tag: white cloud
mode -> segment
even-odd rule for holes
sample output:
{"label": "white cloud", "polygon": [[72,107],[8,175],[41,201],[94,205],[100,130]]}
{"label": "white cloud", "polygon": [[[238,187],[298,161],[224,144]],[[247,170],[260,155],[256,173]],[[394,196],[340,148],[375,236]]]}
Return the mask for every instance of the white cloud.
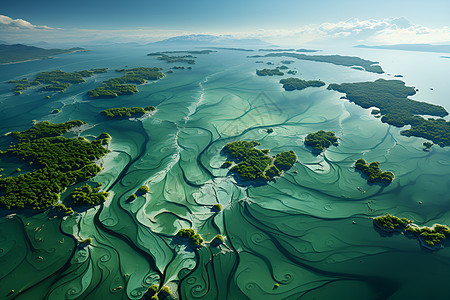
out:
{"label": "white cloud", "polygon": [[22,19],[13,19],[9,17],[4,15],[0,15],[0,30],[5,31],[9,31],[30,30],[51,30],[56,29],[45,25],[39,25],[41,26],[34,25],[27,21]]}

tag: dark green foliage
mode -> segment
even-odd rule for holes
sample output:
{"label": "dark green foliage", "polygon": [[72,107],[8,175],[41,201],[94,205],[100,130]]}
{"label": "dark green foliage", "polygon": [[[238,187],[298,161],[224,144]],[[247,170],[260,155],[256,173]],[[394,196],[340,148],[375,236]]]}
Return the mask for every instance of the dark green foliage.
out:
{"label": "dark green foliage", "polygon": [[447,225],[435,224],[431,227],[424,226],[420,227],[415,224],[411,220],[404,218],[400,218],[387,214],[387,215],[374,218],[374,222],[378,227],[389,232],[396,231],[403,233],[411,234],[416,237],[421,241],[423,246],[433,250],[437,246],[443,243],[446,239],[450,237],[450,229]]}
{"label": "dark green foliage", "polygon": [[290,77],[292,78],[288,78],[280,80],[280,83],[283,84],[283,88],[287,91],[297,90],[301,90],[305,89],[309,87],[320,87],[325,85],[325,83],[321,81],[315,80],[307,81],[297,78]]}
{"label": "dark green foliage", "polygon": [[362,59],[358,57],[347,56],[333,55],[309,55],[294,53],[270,53],[263,56],[258,55],[250,57],[290,57],[295,58],[300,60],[304,60],[322,62],[345,66],[350,67],[355,66],[359,66],[363,67],[366,71],[380,74],[384,73],[382,69],[379,65],[374,65],[378,63],[378,62]]}
{"label": "dark green foliage", "polygon": [[213,210],[218,212],[219,211],[223,210],[222,209],[222,205],[220,204],[214,204],[213,206]]}
{"label": "dark green foliage", "polygon": [[368,181],[371,182],[378,182],[388,184],[392,182],[394,178],[394,174],[393,173],[388,171],[386,172],[382,172],[379,166],[379,162],[373,162],[369,164],[367,164],[365,160],[361,159],[358,159],[355,164],[355,168],[365,175],[368,176]]}
{"label": "dark green foliage", "polygon": [[423,144],[424,150],[428,150],[434,145],[432,143],[428,142],[424,142]]}
{"label": "dark green foliage", "polygon": [[178,233],[177,234],[179,237],[189,239],[190,243],[194,246],[201,246],[204,241],[200,235],[195,233],[196,232],[192,229],[180,229]]}
{"label": "dark green foliage", "polygon": [[90,98],[109,98],[116,97],[120,95],[130,95],[138,92],[137,88],[135,84],[142,84],[146,82],[146,80],[157,80],[166,76],[160,72],[161,68],[147,68],[139,67],[141,68],[125,69],[115,70],[118,72],[125,72],[125,75],[121,77],[113,78],[103,82],[101,86],[87,92]]}
{"label": "dark green foliage", "polygon": [[67,207],[63,204],[61,203],[59,203],[55,205],[54,209],[58,211],[67,215],[71,215],[75,213],[74,212],[72,208],[71,207]]}
{"label": "dark green foliage", "polygon": [[84,77],[89,77],[97,73],[102,73],[106,72],[106,68],[104,69],[92,69],[88,71],[87,70],[70,73],[65,72],[58,70],[48,72],[44,72],[38,73],[35,77],[34,81],[29,81],[25,78],[20,80],[10,81],[7,83],[15,83],[17,84],[13,89],[13,93],[18,94],[22,91],[31,87],[43,84],[47,85],[41,88],[41,90],[46,91],[54,91],[63,92],[73,84],[77,84],[85,82]]}
{"label": "dark green foliage", "polygon": [[61,135],[69,130],[74,127],[80,126],[86,123],[82,121],[78,120],[72,120],[74,121],[69,121],[65,123],[54,124],[47,121],[40,122],[34,125],[29,129],[21,132],[16,131],[11,133],[12,136],[16,138],[20,142],[26,142],[44,137],[53,137]]}
{"label": "dark green foliage", "polygon": [[405,228],[406,232],[407,232],[419,238],[423,242],[425,246],[432,247],[442,243],[445,240],[450,237],[450,229],[447,225],[436,224],[431,227],[424,226],[420,227],[414,224],[411,224]]}
{"label": "dark green foliage", "polygon": [[222,235],[219,234],[217,235],[211,240],[211,244],[215,244],[219,245],[224,243],[224,239]]}
{"label": "dark green foliage", "polygon": [[109,196],[109,192],[94,192],[92,188],[89,184],[88,185],[87,183],[82,186],[75,189],[70,195],[75,205],[81,205],[79,206],[86,205],[93,206],[101,204],[106,201],[107,197]]}
{"label": "dark green foliage", "polygon": [[277,68],[280,70],[285,70],[290,69],[286,66],[281,66]]}
{"label": "dark green foliage", "polygon": [[345,83],[340,85],[336,84],[330,84],[328,89],[335,90],[346,94],[347,99],[364,108],[378,107],[380,112],[383,116],[381,121],[397,127],[401,127],[407,125],[411,125],[410,129],[402,131],[401,134],[407,136],[414,136],[428,139],[441,146],[450,146],[450,122],[447,122],[443,119],[425,119],[419,115],[429,115],[443,117],[448,115],[448,112],[441,106],[431,104],[423,102],[412,100],[406,97],[416,94],[414,88],[405,86],[404,82],[397,80],[389,80],[379,79],[374,82]]}
{"label": "dark green foliage", "polygon": [[148,106],[144,108],[146,112],[147,111],[153,111],[157,109],[153,106]]}
{"label": "dark green foliage", "polygon": [[36,81],[49,84],[57,82],[66,83],[76,84],[85,82],[85,81],[81,75],[81,74],[77,72],[71,73],[64,72],[60,70],[54,70],[56,71],[44,72],[38,73],[35,78],[35,82]]}
{"label": "dark green foliage", "polygon": [[274,131],[273,128],[269,128],[265,131],[269,134],[272,133]]}
{"label": "dark green foliage", "polygon": [[291,70],[287,71],[287,74],[292,75],[296,75],[297,73],[298,72],[294,70]]}
{"label": "dark green foliage", "polygon": [[19,140],[18,144],[10,146],[7,150],[1,153],[2,156],[9,156],[22,158],[37,167],[37,170],[14,177],[0,178],[0,192],[5,192],[0,198],[0,202],[8,209],[31,207],[35,209],[43,209],[49,207],[59,200],[59,196],[68,186],[93,177],[102,170],[92,161],[99,159],[109,151],[102,146],[103,140],[97,140],[90,142],[82,137],[71,139],[59,136],[70,128],[84,123],[80,121],[72,121],[61,124],[51,124],[47,122],[42,122],[23,132],[15,132],[14,136]]}
{"label": "dark green foliage", "polygon": [[336,137],[334,132],[330,131],[326,132],[322,130],[319,131],[315,133],[312,133],[308,134],[305,139],[305,145],[312,147],[314,151],[321,152],[332,145],[337,146],[338,144],[338,138]]}
{"label": "dark green foliage", "polygon": [[121,108],[113,108],[101,111],[101,115],[108,119],[127,119],[133,117],[140,117],[146,113],[145,109],[141,107],[135,107],[129,108],[123,107]]}
{"label": "dark green foliage", "polygon": [[139,187],[137,191],[136,192],[137,195],[143,195],[149,192],[149,187],[145,185],[144,185],[140,187]]}
{"label": "dark green foliage", "polygon": [[403,229],[409,224],[414,222],[410,220],[405,218],[398,218],[398,217],[387,214],[388,215],[381,216],[374,218],[374,223],[383,229],[384,229],[388,231],[392,231],[402,229]]}
{"label": "dark green foliage", "polygon": [[172,56],[165,54],[161,54],[158,58],[158,59],[166,61],[168,63],[180,62],[182,63],[195,64],[195,60],[193,59],[197,58],[191,55],[176,56]]}
{"label": "dark green foliage", "polygon": [[285,74],[282,72],[277,68],[274,69],[266,69],[256,70],[256,74],[259,76],[272,76],[276,75],[278,76],[282,76]]}
{"label": "dark green foliage", "polygon": [[254,148],[260,144],[255,141],[250,142],[244,141],[238,141],[226,144],[223,150],[227,155],[238,162],[238,164],[232,167],[231,171],[237,173],[241,178],[251,180],[271,180],[275,177],[281,175],[281,172],[278,166],[285,170],[289,169],[296,160],[296,156],[293,151],[283,152],[273,158],[267,154],[268,150],[267,149],[261,150]]}
{"label": "dark green foliage", "polygon": [[137,197],[135,194],[131,194],[128,198],[128,201],[133,201],[138,198]]}
{"label": "dark green foliage", "polygon": [[282,152],[275,156],[274,164],[278,169],[283,170],[287,170],[291,168],[297,160],[297,157],[293,150]]}
{"label": "dark green foliage", "polygon": [[51,114],[56,114],[60,112],[60,110],[59,109],[55,109],[53,110],[52,110]]}
{"label": "dark green foliage", "polygon": [[171,69],[185,69],[185,67],[181,66],[175,66]]}

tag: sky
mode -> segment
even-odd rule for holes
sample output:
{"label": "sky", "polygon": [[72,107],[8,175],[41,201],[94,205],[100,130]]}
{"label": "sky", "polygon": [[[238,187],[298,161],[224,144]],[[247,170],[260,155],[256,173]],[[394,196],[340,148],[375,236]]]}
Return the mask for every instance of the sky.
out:
{"label": "sky", "polygon": [[273,43],[284,44],[292,41],[299,44],[332,39],[337,42],[376,44],[415,43],[450,43],[450,0],[408,0],[385,0],[369,1],[343,0],[339,1],[325,0],[318,1],[288,0],[279,1],[269,0],[229,0],[225,1],[205,0],[159,0],[97,1],[23,0],[21,1],[4,1],[0,6],[0,39],[9,42],[67,41],[74,40],[84,41],[119,38],[123,41],[151,42],[178,35],[193,34],[208,34],[221,35],[228,34],[241,38],[259,38]]}

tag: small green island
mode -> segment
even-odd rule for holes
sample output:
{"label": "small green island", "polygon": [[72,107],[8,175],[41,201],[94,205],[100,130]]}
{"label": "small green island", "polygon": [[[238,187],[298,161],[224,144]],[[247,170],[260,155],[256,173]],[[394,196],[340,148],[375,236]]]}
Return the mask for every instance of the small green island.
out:
{"label": "small green island", "polygon": [[149,80],[157,80],[166,77],[164,73],[160,72],[162,69],[156,67],[152,68],[138,67],[140,68],[124,69],[120,69],[115,72],[123,72],[125,73],[122,77],[112,78],[103,82],[101,86],[87,92],[90,98],[112,98],[117,97],[121,95],[129,95],[139,92],[135,84],[143,84]]}
{"label": "small green island", "polygon": [[191,245],[195,247],[201,247],[204,241],[202,237],[198,234],[195,233],[194,229],[180,229],[177,234],[177,236],[184,239],[188,239]]}
{"label": "small green island", "polygon": [[[180,53],[178,52],[157,52],[155,53],[150,53],[146,55],[149,56],[158,56],[157,59],[165,61],[168,63],[181,63],[194,64],[196,63],[195,59],[198,58],[190,54],[177,56],[165,54],[168,53]],[[202,53],[205,54],[207,53]]]}
{"label": "small green island", "polygon": [[333,131],[328,131],[328,132],[321,130],[314,133],[311,133],[307,135],[304,142],[306,146],[308,146],[312,148],[314,152],[321,152],[325,150],[332,145],[334,146],[338,146],[338,139]]}
{"label": "small green island", "polygon": [[426,248],[431,250],[435,250],[443,247],[443,243],[450,237],[450,229],[447,225],[435,224],[431,227],[425,226],[421,227],[413,223],[413,221],[406,218],[401,218],[387,214],[387,215],[377,217],[373,219],[374,224],[380,229],[386,232],[391,233],[396,232],[416,237],[420,242],[421,245]]}
{"label": "small green island", "polygon": [[[333,55],[309,55],[296,53],[282,52],[277,53],[269,53],[265,55],[259,55],[249,56],[250,58],[273,57],[286,57],[295,58],[299,60],[303,60],[319,62],[330,63],[335,65],[339,65],[343,66],[350,67],[358,66],[364,68],[365,71],[380,74],[384,73],[383,69],[378,65],[378,62],[362,59],[358,57],[349,56]],[[304,50],[300,52],[305,52]]]}
{"label": "small green island", "polygon": [[308,81],[297,78],[291,77],[292,78],[281,79],[280,82],[283,86],[283,87],[286,91],[301,90],[305,89],[309,87],[321,87],[325,85],[325,83],[321,81],[317,80],[314,80]]}
{"label": "small green island", "polygon": [[[64,123],[54,124],[46,121],[33,125],[30,129],[20,132],[16,131],[10,134],[19,142],[9,146],[5,151],[0,151],[0,159],[20,159],[29,164],[34,170],[17,176],[7,177],[0,177],[0,205],[7,209],[22,209],[28,207],[36,210],[45,209],[57,204],[62,193],[70,186],[78,182],[92,178],[102,170],[95,162],[110,151],[103,146],[108,144],[111,138],[108,134],[104,133],[91,142],[83,137],[73,138],[68,138],[61,136],[71,129],[86,124],[78,119]],[[62,203],[57,209],[62,210]]]}
{"label": "small green island", "polygon": [[256,74],[259,76],[282,76],[285,74],[278,69],[280,68],[275,68],[273,69],[264,69],[256,70]]}
{"label": "small green island", "polygon": [[144,108],[140,107],[134,107],[128,108],[124,107],[120,108],[113,108],[104,110],[99,113],[104,117],[108,119],[112,119],[119,120],[133,118],[141,117],[147,113],[150,112],[154,111],[156,108],[152,106],[148,106]]}
{"label": "small green island", "polygon": [[14,95],[20,95],[23,91],[35,86],[40,86],[42,84],[41,91],[46,91],[63,92],[73,84],[77,84],[84,83],[86,77],[90,77],[96,74],[103,73],[107,72],[107,67],[102,69],[95,69],[79,71],[70,73],[59,70],[38,73],[35,77],[34,80],[30,81],[26,78],[21,79],[17,80],[8,81],[8,83],[17,84],[13,89]]}
{"label": "small green island", "polygon": [[389,184],[393,181],[394,177],[393,173],[388,171],[384,172],[381,171],[379,162],[372,162],[369,164],[363,159],[358,159],[355,164],[355,169],[359,171],[363,174],[367,176],[367,180],[374,183],[376,182],[384,184]]}
{"label": "small green island", "polygon": [[412,136],[425,138],[442,147],[446,146],[450,146],[450,123],[444,119],[425,118],[420,115],[426,115],[444,117],[449,113],[441,106],[409,99],[408,97],[416,93],[415,88],[406,86],[404,82],[399,80],[389,80],[379,79],[373,82],[360,82],[354,83],[332,84],[328,86],[328,90],[334,90],[346,94],[346,99],[364,108],[378,107],[376,112],[382,115],[381,121],[397,127],[402,127],[406,125],[411,125],[410,129],[401,131],[401,134],[408,137]]}
{"label": "small green island", "polygon": [[282,171],[290,169],[297,160],[297,157],[293,150],[279,153],[274,157],[268,155],[269,151],[268,149],[259,150],[254,147],[261,145],[259,142],[253,141],[237,141],[229,143],[224,146],[223,151],[229,158],[233,160],[236,164],[232,165],[232,162],[225,162],[226,166],[224,167],[231,167],[230,172],[238,174],[243,180],[257,180],[268,181],[272,180],[276,177],[282,175]]}

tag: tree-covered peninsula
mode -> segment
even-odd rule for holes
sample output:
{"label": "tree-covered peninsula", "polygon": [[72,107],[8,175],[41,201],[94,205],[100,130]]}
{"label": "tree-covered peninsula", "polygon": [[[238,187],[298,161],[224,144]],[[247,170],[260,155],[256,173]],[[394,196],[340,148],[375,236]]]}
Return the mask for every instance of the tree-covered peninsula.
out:
{"label": "tree-covered peninsula", "polygon": [[297,78],[296,78],[290,77],[292,78],[281,79],[280,82],[283,86],[283,87],[286,91],[301,90],[305,89],[309,87],[321,87],[325,85],[325,83],[321,81],[317,80],[314,80],[308,81]]}
{"label": "tree-covered peninsula", "polygon": [[160,73],[161,69],[156,67],[152,68],[138,67],[140,68],[125,69],[115,70],[118,72],[124,72],[125,74],[120,77],[110,79],[103,82],[101,86],[87,92],[90,98],[112,98],[116,97],[120,95],[129,95],[139,92],[135,84],[144,84],[148,80],[157,80],[165,77],[165,74],[161,72]]}
{"label": "tree-covered peninsula", "polygon": [[373,82],[366,82],[335,84],[330,84],[328,89],[338,91],[346,94],[347,99],[364,108],[377,107],[382,116],[381,121],[397,127],[401,127],[407,125],[411,125],[410,129],[402,131],[401,134],[407,136],[414,136],[428,139],[441,146],[450,146],[450,123],[442,119],[424,118],[419,115],[428,115],[442,117],[447,116],[448,112],[441,106],[431,104],[410,99],[407,97],[416,94],[415,88],[406,86],[404,82],[399,80],[389,80],[379,79]]}
{"label": "tree-covered peninsula", "polygon": [[42,85],[41,90],[44,91],[54,91],[63,92],[69,87],[74,84],[79,84],[85,82],[84,78],[93,76],[95,74],[102,73],[106,72],[107,68],[100,69],[95,69],[79,71],[70,73],[59,70],[38,73],[35,77],[34,80],[30,81],[26,78],[21,79],[17,80],[8,81],[8,83],[12,83],[17,85],[13,88],[14,95],[20,95],[25,90],[30,88],[34,86],[38,86]]}
{"label": "tree-covered peninsula", "polygon": [[73,127],[83,125],[83,121],[70,121],[65,123],[55,124],[44,122],[38,123],[29,129],[21,132],[14,132],[10,134],[17,139],[18,143],[12,144],[8,149],[0,152],[0,159],[19,158],[25,161],[31,166],[35,168],[33,171],[13,177],[0,178],[0,204],[7,209],[21,209],[27,207],[35,209],[44,209],[56,204],[60,197],[67,187],[81,181],[92,178],[102,170],[95,161],[104,156],[108,151],[103,145],[109,141],[107,134],[103,134],[91,142],[82,137],[74,138],[66,138],[61,135]]}
{"label": "tree-covered peninsula", "polygon": [[155,110],[155,107],[151,106],[144,107],[146,108],[139,107],[125,108],[127,107],[117,108],[113,108],[104,110],[99,113],[104,117],[108,119],[124,119],[140,117],[146,114],[147,113]]}
{"label": "tree-covered peninsula", "polygon": [[285,74],[278,69],[280,68],[276,68],[274,69],[266,69],[256,70],[256,74],[259,76],[282,76]]}
{"label": "tree-covered peninsula", "polygon": [[420,241],[421,245],[431,250],[434,250],[443,247],[443,242],[450,237],[450,229],[447,225],[435,224],[431,227],[425,226],[421,227],[413,223],[413,221],[406,218],[400,218],[388,214],[386,215],[377,217],[373,219],[374,224],[379,228],[384,231],[391,233],[392,232],[398,232],[406,235],[410,235],[416,237]]}
{"label": "tree-covered peninsula", "polygon": [[297,160],[297,156],[292,150],[279,153],[274,157],[268,155],[269,151],[268,149],[259,150],[255,148],[259,143],[255,141],[237,141],[226,144],[222,151],[237,164],[231,167],[230,171],[239,175],[242,179],[249,180],[258,180],[269,181],[281,175],[281,171],[290,169]]}
{"label": "tree-covered peninsula", "polygon": [[363,174],[367,176],[367,180],[370,182],[377,182],[385,184],[388,184],[392,182],[394,178],[394,174],[393,173],[388,171],[386,172],[382,172],[380,168],[380,163],[375,161],[369,164],[363,159],[358,159],[355,164],[355,169],[359,171]]}
{"label": "tree-covered peninsula", "polygon": [[337,147],[338,143],[338,138],[336,137],[334,132],[330,131],[326,132],[322,130],[321,130],[314,133],[311,133],[306,136],[305,141],[305,145],[310,147],[316,152],[321,152],[332,145]]}
{"label": "tree-covered peninsula", "polygon": [[362,59],[358,57],[349,56],[333,55],[310,55],[295,53],[283,52],[278,53],[269,53],[265,55],[261,56],[262,55],[248,56],[253,58],[264,57],[288,57],[295,58],[300,60],[304,60],[328,63],[350,67],[357,66],[363,67],[366,71],[381,74],[385,72],[382,69],[378,64],[378,62]]}

